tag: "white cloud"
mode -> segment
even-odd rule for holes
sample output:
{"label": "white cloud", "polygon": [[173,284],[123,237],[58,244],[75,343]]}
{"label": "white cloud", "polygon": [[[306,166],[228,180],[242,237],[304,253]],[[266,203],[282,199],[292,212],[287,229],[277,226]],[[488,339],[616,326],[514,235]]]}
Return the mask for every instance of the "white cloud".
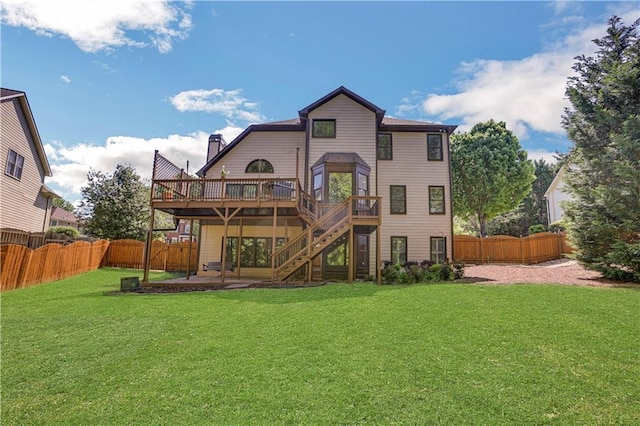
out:
{"label": "white cloud", "polygon": [[[51,163],[53,173],[52,177],[47,178],[47,184],[51,183],[58,187],[66,199],[73,201],[81,198],[81,188],[87,184],[87,173],[92,169],[112,174],[117,164],[130,164],[143,179],[151,180],[154,150],[157,150],[170,161],[177,165],[186,169],[186,164],[189,160],[189,171],[191,175],[206,163],[209,133],[199,131],[186,135],[170,135],[164,138],[154,138],[148,139],[129,136],[116,136],[108,137],[103,145],[80,144],[70,147],[65,147],[59,142],[45,144],[45,151]],[[223,135],[224,139],[228,142],[232,141],[243,129],[229,124],[225,127],[214,131]]]}
{"label": "white cloud", "polygon": [[254,123],[265,122],[265,117],[258,110],[259,106],[257,103],[249,101],[240,95],[241,89],[227,91],[215,88],[209,90],[203,89],[189,90],[181,92],[170,98],[172,105],[178,110],[182,112],[191,111],[198,111],[221,114],[228,119],[232,120],[237,119],[249,123]]}
{"label": "white cloud", "polygon": [[[578,54],[591,55],[596,47],[592,40],[606,34],[606,21],[600,23],[572,31],[560,40],[547,47],[544,51],[519,60],[505,61],[482,59],[462,63],[459,70],[461,77],[452,82],[458,90],[453,94],[429,94],[419,103],[414,92],[403,99],[396,111],[400,114],[416,113],[416,105],[421,107],[420,113],[446,121],[461,120],[458,131],[466,131],[479,122],[491,119],[506,122],[509,129],[522,139],[526,139],[530,130],[560,134],[565,133],[560,123],[564,108],[569,105],[564,95],[567,79],[573,73],[572,67]],[[632,13],[622,14],[625,23],[633,22]],[[557,8],[560,12],[564,5],[556,4]],[[575,28],[575,16],[570,21],[574,23],[570,28]]]}
{"label": "white cloud", "polygon": [[529,149],[525,151],[527,151],[528,157],[531,161],[543,159],[546,163],[551,164],[555,164],[558,160],[556,157],[557,153],[548,151],[543,149]]}
{"label": "white cloud", "polygon": [[53,1],[31,0],[3,0],[2,4],[3,12],[2,21],[3,25],[22,27],[35,31],[40,35],[51,37],[56,35],[70,38],[82,50],[88,52],[96,52],[122,46],[137,47],[147,46],[148,42],[132,39],[133,31],[142,36],[148,34],[151,42],[160,52],[165,53],[171,50],[174,40],[186,38],[192,25],[190,15],[187,11],[193,2],[182,2],[139,0],[59,0]]}
{"label": "white cloud", "polygon": [[68,76],[64,75],[63,74],[60,78],[63,82],[67,83],[67,84],[71,82],[71,80]]}

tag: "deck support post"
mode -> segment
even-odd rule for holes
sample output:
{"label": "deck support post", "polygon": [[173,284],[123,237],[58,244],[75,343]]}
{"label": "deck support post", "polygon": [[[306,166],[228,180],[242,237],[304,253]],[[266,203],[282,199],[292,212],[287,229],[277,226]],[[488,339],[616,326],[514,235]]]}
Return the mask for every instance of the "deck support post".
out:
{"label": "deck support post", "polygon": [[193,230],[193,223],[194,223],[193,219],[191,219],[190,224],[189,241],[188,252],[187,265],[186,276],[186,280],[189,280],[190,275],[191,261],[192,246]]}
{"label": "deck support post", "polygon": [[274,254],[276,250],[276,246],[277,214],[277,201],[275,201],[274,209],[273,214],[272,235],[271,252],[271,265],[272,281],[276,280],[275,279],[275,258]]}
{"label": "deck support post", "polygon": [[155,209],[151,206],[150,221],[150,227],[147,236],[146,249],[144,255],[144,262],[143,283],[147,283],[149,278],[149,274],[151,255],[152,244],[153,236],[154,218],[155,214],[154,215]]}
{"label": "deck support post", "polygon": [[214,207],[213,209],[224,222],[223,243],[222,248],[221,271],[221,284],[224,284],[225,280],[226,264],[226,252],[228,232],[228,224],[231,219],[242,209],[236,208],[233,213],[229,214],[229,208],[224,208],[224,214],[221,213],[221,211]]}
{"label": "deck support post", "polygon": [[377,284],[381,286],[381,275],[382,271],[381,266],[381,243],[380,228],[380,224],[378,224],[376,230],[376,270]]}
{"label": "deck support post", "polygon": [[349,262],[348,271],[348,283],[352,283],[354,279],[355,265],[355,258],[354,247],[355,237],[354,228],[351,224],[349,232],[349,242],[348,247],[349,253],[348,264]]}

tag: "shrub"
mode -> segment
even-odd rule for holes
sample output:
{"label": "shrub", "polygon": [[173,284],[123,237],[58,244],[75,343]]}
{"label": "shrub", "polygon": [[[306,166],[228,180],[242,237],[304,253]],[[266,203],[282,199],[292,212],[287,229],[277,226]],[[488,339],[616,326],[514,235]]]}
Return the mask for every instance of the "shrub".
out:
{"label": "shrub", "polygon": [[455,261],[453,264],[453,273],[454,279],[460,279],[464,277],[464,270],[465,266],[463,262],[459,261]]}
{"label": "shrub", "polygon": [[62,234],[67,236],[70,238],[75,238],[79,236],[79,232],[75,228],[62,226],[53,226],[48,229],[48,232],[59,234]]}
{"label": "shrub", "polygon": [[549,226],[549,232],[557,233],[564,232],[566,231],[567,227],[566,221],[564,220],[553,221]]}
{"label": "shrub", "polygon": [[401,268],[400,264],[386,265],[382,272],[382,282],[389,284],[397,283]]}
{"label": "shrub", "polygon": [[531,225],[529,228],[529,233],[530,235],[538,233],[545,232],[545,226],[542,224],[537,224],[535,225]]}

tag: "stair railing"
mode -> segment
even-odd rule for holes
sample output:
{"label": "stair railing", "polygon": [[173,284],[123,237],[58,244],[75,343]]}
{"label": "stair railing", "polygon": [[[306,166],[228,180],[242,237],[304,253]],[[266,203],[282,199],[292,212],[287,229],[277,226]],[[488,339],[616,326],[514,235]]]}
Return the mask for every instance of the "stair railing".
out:
{"label": "stair railing", "polygon": [[[273,255],[275,258],[274,264],[276,276],[285,268],[303,254],[308,259],[311,254],[311,248],[317,241],[325,237],[327,233],[331,232],[340,222],[350,217],[350,211],[351,203],[349,198],[330,210],[310,226],[291,239],[289,242],[277,250]],[[317,235],[318,231],[322,231]]]}

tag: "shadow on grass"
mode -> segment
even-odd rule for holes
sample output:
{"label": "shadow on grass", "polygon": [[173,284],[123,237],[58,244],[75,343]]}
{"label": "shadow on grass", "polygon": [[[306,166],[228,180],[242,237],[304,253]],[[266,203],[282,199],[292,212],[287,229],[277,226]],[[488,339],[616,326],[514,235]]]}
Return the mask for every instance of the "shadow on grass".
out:
{"label": "shadow on grass", "polygon": [[278,288],[219,291],[212,292],[217,298],[245,302],[271,304],[281,304],[315,302],[326,300],[362,298],[374,296],[377,293],[405,288],[405,286],[383,286],[371,283],[357,283],[353,284],[339,283],[332,283],[321,286],[301,288]]}

